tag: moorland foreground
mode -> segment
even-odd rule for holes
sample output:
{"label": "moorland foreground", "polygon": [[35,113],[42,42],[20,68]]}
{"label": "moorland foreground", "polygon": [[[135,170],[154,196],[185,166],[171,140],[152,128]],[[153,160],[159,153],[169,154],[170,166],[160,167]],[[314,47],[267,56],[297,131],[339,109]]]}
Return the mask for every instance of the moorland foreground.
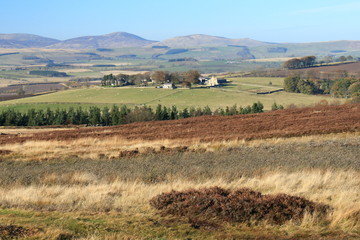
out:
{"label": "moorland foreground", "polygon": [[[348,104],[288,109],[256,114],[233,116],[206,116],[179,120],[138,123],[109,127],[25,128],[0,128],[0,166],[0,236],[4,238],[19,237],[33,239],[253,239],[358,239],[360,226],[360,167],[359,162],[360,150],[360,104]],[[200,213],[191,217],[165,214],[153,208],[149,201],[157,195],[175,190],[201,189],[210,187],[219,187],[233,191],[242,188],[248,188],[266,194],[277,194],[282,193],[305,198],[314,202],[328,205],[331,210],[324,215],[306,214],[300,219],[295,219],[279,224],[251,219],[244,222],[225,221],[217,216],[207,218]]]}
{"label": "moorland foreground", "polygon": [[[0,34],[0,121],[5,126],[0,126],[0,239],[266,239],[360,239],[360,104],[359,41],[341,41],[310,43],[271,43],[245,39],[230,39],[199,34],[174,38],[159,42],[150,41],[128,33],[113,33],[100,36],[83,37],[62,41],[25,34]],[[90,119],[95,107],[102,108],[98,121],[74,121],[74,109],[83,109],[83,119]],[[114,108],[126,106],[137,114],[117,119]],[[154,109],[144,117],[134,109]],[[215,87],[211,84],[213,76],[221,80]],[[170,80],[176,89],[163,89]],[[251,111],[255,103],[261,107],[261,111]],[[60,117],[56,118],[54,113],[67,111]],[[165,109],[172,110],[165,118]]]}

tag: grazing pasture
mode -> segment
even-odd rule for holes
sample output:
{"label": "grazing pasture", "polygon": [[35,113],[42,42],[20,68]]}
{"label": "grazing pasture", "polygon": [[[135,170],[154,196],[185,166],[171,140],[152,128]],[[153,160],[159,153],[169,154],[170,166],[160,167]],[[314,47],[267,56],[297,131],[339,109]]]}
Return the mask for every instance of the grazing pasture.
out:
{"label": "grazing pasture", "polygon": [[36,108],[59,107],[65,107],[76,104],[92,104],[101,106],[105,105],[110,106],[113,104],[125,104],[131,106],[142,105],[146,105],[154,107],[160,104],[166,106],[170,106],[174,105],[181,109],[192,107],[202,107],[209,106],[213,111],[220,107],[232,106],[236,103],[237,107],[251,105],[255,102],[259,101],[264,104],[265,110],[270,110],[274,102],[286,106],[293,104],[300,106],[306,106],[314,104],[324,100],[330,103],[336,101],[345,101],[342,99],[335,99],[328,96],[322,96],[288,93],[282,91],[270,94],[259,95],[258,92],[266,92],[280,90],[282,87],[283,78],[234,78],[228,77],[229,83],[223,87],[213,88],[207,88],[201,85],[195,86],[191,89],[178,88],[173,90],[165,89],[156,89],[153,87],[132,87],[104,88],[98,87],[87,89],[75,89],[29,98],[0,102],[0,109],[7,108],[26,109],[31,106]]}

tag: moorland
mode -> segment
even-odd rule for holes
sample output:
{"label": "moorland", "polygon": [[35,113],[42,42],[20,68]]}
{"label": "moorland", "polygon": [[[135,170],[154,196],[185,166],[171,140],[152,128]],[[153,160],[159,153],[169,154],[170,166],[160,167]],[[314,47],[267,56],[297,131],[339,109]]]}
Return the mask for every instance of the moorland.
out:
{"label": "moorland", "polygon": [[[360,126],[358,41],[290,44],[269,43],[247,39],[228,39],[203,35],[184,36],[158,42],[123,33],[116,33],[103,36],[83,37],[64,41],[25,35],[0,35],[0,111],[7,113],[31,114],[80,108],[91,112],[94,106],[107,109],[99,117],[125,105],[134,112],[138,109],[176,106],[178,110],[208,108],[211,114],[197,114],[155,121],[153,116],[145,121],[123,122],[119,125],[99,124],[75,124],[65,121],[63,125],[41,126],[0,126],[0,239],[263,239],[360,239],[360,227]],[[148,84],[101,85],[107,75],[125,83],[133,76],[152,77],[160,73],[181,76],[176,89],[157,88],[167,81],[152,81]],[[196,82],[189,87],[182,84],[182,75],[191,70],[198,71],[204,78],[214,76],[227,83],[213,88]],[[315,55],[317,60],[310,68],[290,69],[283,66],[288,60]],[[230,110],[218,115],[217,109],[235,106],[240,109],[259,102],[265,107],[259,111],[232,114]],[[293,86],[292,93],[285,82]]]}

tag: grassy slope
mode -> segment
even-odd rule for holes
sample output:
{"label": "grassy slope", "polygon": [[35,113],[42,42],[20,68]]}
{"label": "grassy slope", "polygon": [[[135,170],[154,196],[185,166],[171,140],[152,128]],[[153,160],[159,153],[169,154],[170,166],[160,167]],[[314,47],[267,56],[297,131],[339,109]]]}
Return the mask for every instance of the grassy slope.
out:
{"label": "grassy slope", "polygon": [[[231,82],[228,86],[221,88],[214,88],[179,89],[173,90],[149,88],[103,88],[81,89],[64,91],[51,94],[34,97],[1,102],[0,108],[14,107],[20,110],[24,110],[30,107],[42,108],[51,107],[51,108],[76,106],[75,103],[103,105],[121,104],[134,105],[145,104],[151,106],[155,106],[159,104],[170,106],[175,105],[181,108],[193,106],[209,106],[213,109],[220,107],[230,106],[234,104],[241,106],[251,105],[253,103],[259,101],[265,105],[265,109],[269,110],[274,102],[286,106],[292,103],[299,105],[308,105],[316,103],[324,99],[331,101],[335,99],[325,96],[314,96],[310,95],[281,92],[265,95],[258,95],[253,92],[258,91],[264,91],[275,90],[281,88],[283,78],[229,78]],[[267,84],[272,81],[271,87]]]}

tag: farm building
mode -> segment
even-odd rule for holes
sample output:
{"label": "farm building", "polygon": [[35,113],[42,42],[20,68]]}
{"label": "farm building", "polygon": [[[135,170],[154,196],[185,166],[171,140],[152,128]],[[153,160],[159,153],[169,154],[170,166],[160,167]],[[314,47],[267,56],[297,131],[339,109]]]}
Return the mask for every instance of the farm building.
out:
{"label": "farm building", "polygon": [[172,83],[164,83],[162,87],[162,88],[167,89],[175,89],[176,88],[174,84]]}
{"label": "farm building", "polygon": [[218,78],[218,83],[219,85],[224,84],[228,83],[227,82],[227,80],[223,78],[219,79],[221,78]]}
{"label": "farm building", "polygon": [[213,76],[213,77],[210,78],[207,82],[207,86],[213,87],[214,86],[218,86],[219,85],[218,80],[217,78]]}
{"label": "farm building", "polygon": [[199,77],[199,83],[202,84],[207,84],[207,81],[211,78],[205,77]]}

